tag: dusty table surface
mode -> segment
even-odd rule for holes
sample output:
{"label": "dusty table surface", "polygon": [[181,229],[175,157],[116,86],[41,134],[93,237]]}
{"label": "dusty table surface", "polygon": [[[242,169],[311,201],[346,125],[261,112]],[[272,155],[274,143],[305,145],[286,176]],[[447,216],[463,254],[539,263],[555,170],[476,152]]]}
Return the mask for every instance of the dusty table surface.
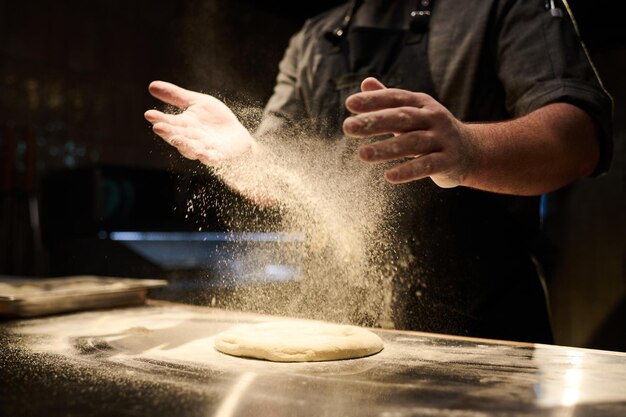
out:
{"label": "dusty table surface", "polygon": [[0,322],[0,416],[101,416],[343,416],[372,416],[391,417],[414,416],[626,416],[626,353],[545,345],[537,345],[421,333],[371,329],[386,343],[382,352],[369,357],[350,360],[309,363],[280,363],[232,357],[216,351],[213,347],[214,335],[236,324],[281,319],[273,317],[161,302],[151,302],[146,306],[53,316],[45,318]]}

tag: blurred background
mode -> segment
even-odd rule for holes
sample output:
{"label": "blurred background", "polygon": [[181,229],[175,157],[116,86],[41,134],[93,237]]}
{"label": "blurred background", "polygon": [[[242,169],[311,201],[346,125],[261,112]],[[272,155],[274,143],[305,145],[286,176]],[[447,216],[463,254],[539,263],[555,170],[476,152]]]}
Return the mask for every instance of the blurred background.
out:
{"label": "blurred background", "polygon": [[[41,277],[86,274],[171,279],[190,302],[207,303],[194,288],[204,284],[225,244],[223,225],[216,208],[225,198],[232,204],[246,204],[195,163],[183,160],[151,132],[142,112],[159,104],[146,93],[149,82],[160,78],[188,88],[213,94],[240,109],[260,108],[271,94],[278,63],[290,37],[305,19],[342,2],[332,1],[301,2],[237,0],[191,0],[171,2],[106,0],[55,2],[0,0],[0,275]],[[626,35],[614,1],[569,0],[581,34],[606,88],[615,100],[615,153],[610,173],[598,179],[582,180],[547,197],[544,214],[546,273],[557,344],[626,351],[626,116]],[[250,241],[270,244],[276,236],[263,230],[246,235]],[[281,280],[291,273],[278,262],[263,272]],[[233,269],[246,267],[241,263],[221,267]],[[243,123],[255,124],[254,116]]]}

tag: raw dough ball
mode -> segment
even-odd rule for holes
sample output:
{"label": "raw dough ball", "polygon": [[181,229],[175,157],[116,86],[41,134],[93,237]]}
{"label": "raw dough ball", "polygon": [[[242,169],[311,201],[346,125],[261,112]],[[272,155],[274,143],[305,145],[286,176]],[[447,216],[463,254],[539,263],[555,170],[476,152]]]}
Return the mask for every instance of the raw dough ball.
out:
{"label": "raw dough ball", "polygon": [[355,326],[335,324],[317,321],[301,321],[295,320],[257,323],[237,326],[217,335],[214,344],[217,350],[230,355],[263,359],[279,362],[293,362],[324,361],[357,358],[371,355],[377,353],[383,349],[383,343],[381,338],[367,329]]}

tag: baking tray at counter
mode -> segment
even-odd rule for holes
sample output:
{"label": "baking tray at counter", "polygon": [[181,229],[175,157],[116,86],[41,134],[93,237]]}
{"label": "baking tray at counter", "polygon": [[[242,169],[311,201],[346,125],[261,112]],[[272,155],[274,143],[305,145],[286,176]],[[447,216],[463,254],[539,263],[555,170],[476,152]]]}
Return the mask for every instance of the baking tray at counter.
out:
{"label": "baking tray at counter", "polygon": [[167,286],[167,280],[108,277],[87,275],[52,278],[26,279],[4,278],[0,277],[0,317],[32,317],[74,311],[137,305],[145,303],[149,289]]}

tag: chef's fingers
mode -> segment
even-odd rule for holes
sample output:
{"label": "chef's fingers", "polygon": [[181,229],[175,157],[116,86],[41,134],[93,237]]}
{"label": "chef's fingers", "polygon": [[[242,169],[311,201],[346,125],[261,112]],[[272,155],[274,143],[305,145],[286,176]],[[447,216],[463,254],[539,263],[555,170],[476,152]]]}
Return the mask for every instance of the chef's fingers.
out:
{"label": "chef's fingers", "polygon": [[151,109],[151,110],[146,111],[144,114],[144,118],[148,121],[154,124],[154,123],[161,122],[165,121],[164,113],[160,112],[161,111]]}
{"label": "chef's fingers", "polygon": [[414,158],[441,150],[441,146],[433,139],[432,135],[429,131],[422,130],[405,133],[395,137],[370,144],[362,146],[359,150],[359,156],[363,161],[371,163],[378,163],[405,158]]}
{"label": "chef's fingers", "polygon": [[365,79],[364,79],[361,84],[361,90],[362,92],[373,91],[384,89],[386,88],[384,84],[374,77],[369,77]]}
{"label": "chef's fingers", "polygon": [[177,107],[181,109],[185,109],[198,100],[203,95],[200,93],[194,92],[163,81],[152,81],[149,86],[149,92],[156,98],[166,103]]}
{"label": "chef's fingers", "polygon": [[393,184],[399,184],[421,179],[444,172],[448,169],[447,161],[443,153],[439,152],[435,152],[418,157],[397,165],[385,171],[384,175],[386,180]]}
{"label": "chef's fingers", "polygon": [[201,162],[206,165],[215,165],[219,159],[219,152],[215,150],[211,149],[207,149],[201,146],[198,142],[194,141],[189,141],[181,139],[177,148],[180,154],[186,158],[192,160],[197,160]]}
{"label": "chef's fingers", "polygon": [[427,94],[400,89],[390,88],[384,88],[376,90],[360,92],[349,96],[346,100],[346,108],[352,113],[356,114],[388,108],[408,106],[419,107],[423,107],[435,100]]}
{"label": "chef's fingers", "polygon": [[196,129],[192,127],[186,128],[172,126],[166,123],[162,122],[153,124],[153,130],[168,143],[177,149],[182,156],[188,159],[197,160],[206,165],[214,166],[220,163],[224,158],[223,153],[213,148],[211,143],[206,140],[201,141],[194,138],[200,137]]}
{"label": "chef's fingers", "polygon": [[163,122],[164,123],[172,124],[174,116],[176,115],[172,115],[162,112],[158,110],[148,110],[143,114],[147,121],[151,122],[152,124],[159,123]]}
{"label": "chef's fingers", "polygon": [[157,122],[153,124],[152,129],[157,135],[161,137],[167,141],[171,138],[177,135],[176,129],[172,128],[171,124],[164,122]]}
{"label": "chef's fingers", "polygon": [[221,159],[221,153],[217,150],[208,148],[203,144],[196,140],[180,134],[175,134],[168,137],[164,137],[164,140],[176,148],[179,153],[184,157],[191,160],[197,160],[207,165],[215,165]]}
{"label": "chef's fingers", "polygon": [[196,142],[187,138],[183,136],[173,136],[165,140],[176,148],[181,155],[188,159],[195,160],[199,159],[201,156],[201,149]]}
{"label": "chef's fingers", "polygon": [[188,127],[182,126],[172,125],[166,122],[158,122],[154,124],[152,128],[154,132],[168,142],[170,142],[174,137],[179,138],[184,138],[187,140],[196,140],[199,136],[196,129],[192,127]]}
{"label": "chef's fingers", "polygon": [[179,114],[168,114],[161,112],[157,110],[149,110],[144,113],[144,117],[153,124],[158,123],[166,123],[170,125],[177,126],[186,127],[190,125],[188,117],[183,113]]}
{"label": "chef's fingers", "polygon": [[349,117],[344,121],[343,126],[344,133],[348,136],[355,137],[364,137],[394,133],[401,133],[430,127],[429,114],[426,110],[413,107],[400,107],[398,108],[385,109]]}

